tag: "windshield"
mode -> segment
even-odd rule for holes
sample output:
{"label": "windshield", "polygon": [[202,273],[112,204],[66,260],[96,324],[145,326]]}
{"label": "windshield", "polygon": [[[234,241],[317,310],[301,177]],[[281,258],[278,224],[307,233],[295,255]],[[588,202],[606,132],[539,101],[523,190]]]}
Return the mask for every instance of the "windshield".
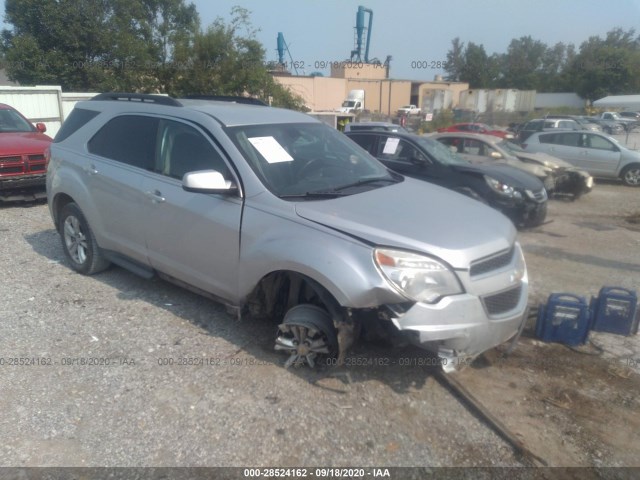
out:
{"label": "windshield", "polygon": [[[358,190],[376,188],[376,181],[397,183],[399,177],[391,174],[387,168],[360,148],[340,132],[321,123],[302,123],[300,124],[272,124],[234,127],[227,129],[231,138],[261,181],[270,191],[279,196],[291,196],[333,192],[347,186],[357,186]],[[340,196],[356,191],[340,191]]]}
{"label": "windshield", "polygon": [[342,107],[355,107],[355,101],[350,101],[348,100],[343,102]]}
{"label": "windshield", "polygon": [[503,149],[508,152],[513,154],[518,153],[525,153],[525,150],[521,148],[521,147],[514,143],[506,141],[502,141],[497,144],[498,147]]}
{"label": "windshield", "polygon": [[34,130],[33,126],[14,110],[4,109],[0,111],[0,133],[17,132],[33,132]]}
{"label": "windshield", "polygon": [[456,153],[455,153],[448,147],[437,141],[423,137],[415,137],[416,142],[432,157],[442,164],[450,165],[461,164],[469,164],[469,162],[465,160]]}

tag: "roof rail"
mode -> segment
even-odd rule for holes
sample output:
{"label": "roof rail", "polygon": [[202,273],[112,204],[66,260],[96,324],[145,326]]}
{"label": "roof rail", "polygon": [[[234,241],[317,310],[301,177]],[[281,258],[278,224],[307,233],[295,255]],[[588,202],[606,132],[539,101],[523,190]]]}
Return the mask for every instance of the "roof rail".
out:
{"label": "roof rail", "polygon": [[184,106],[180,102],[173,98],[168,96],[148,94],[130,93],[110,92],[108,93],[103,93],[96,96],[91,99],[93,101],[131,101],[145,103],[154,103],[160,105],[175,106],[180,107]]}
{"label": "roof rail", "polygon": [[261,100],[255,98],[249,97],[237,96],[215,95],[189,95],[183,98],[187,99],[210,100],[219,101],[223,101],[235,103],[254,105],[263,106],[269,106]]}

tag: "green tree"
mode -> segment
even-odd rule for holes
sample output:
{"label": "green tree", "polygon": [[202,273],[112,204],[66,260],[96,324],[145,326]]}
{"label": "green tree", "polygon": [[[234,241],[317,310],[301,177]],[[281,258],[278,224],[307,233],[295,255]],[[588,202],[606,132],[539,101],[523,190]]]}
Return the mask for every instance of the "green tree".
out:
{"label": "green tree", "polygon": [[254,38],[256,32],[249,19],[249,11],[235,6],[232,10],[232,20],[228,24],[218,17],[205,31],[196,33],[189,45],[182,45],[175,50],[176,65],[185,67],[182,71],[178,71],[167,88],[168,92],[177,96],[190,95],[233,95],[258,97],[266,102],[271,101],[273,105],[296,109],[303,109],[302,99],[294,95],[288,90],[275,82],[265,65],[265,48]]}
{"label": "green tree", "polygon": [[581,44],[579,51],[568,67],[568,76],[572,78],[575,91],[581,96],[592,101],[608,95],[637,93],[640,89],[640,38],[636,37],[633,28],[627,31],[617,28],[607,33],[605,39],[593,36]]}
{"label": "green tree", "polygon": [[452,47],[446,55],[447,61],[446,59],[444,70],[447,74],[445,78],[449,81],[460,81],[461,76],[465,61],[464,58],[464,42],[461,42],[459,37],[457,37],[452,40]]}
{"label": "green tree", "polygon": [[543,64],[547,48],[543,42],[534,39],[530,36],[526,36],[518,39],[511,40],[506,53],[500,56],[500,67],[501,73],[499,82],[502,87],[524,89],[538,89],[540,85],[543,71]]}
{"label": "green tree", "polygon": [[13,28],[3,32],[3,48],[9,78],[24,84],[45,83],[61,84],[64,89],[89,90],[101,90],[118,89],[148,91],[161,87],[164,73],[172,55],[174,43],[182,40],[198,29],[198,17],[194,6],[185,4],[183,0],[7,0],[5,4],[5,19]]}
{"label": "green tree", "polygon": [[457,36],[452,42],[452,47],[447,54],[447,58],[444,69],[447,74],[447,80],[452,81],[468,82],[471,88],[489,88],[494,86],[499,72],[499,57],[496,55],[488,56],[483,46],[470,42],[466,46]]}
{"label": "green tree", "polygon": [[486,52],[483,45],[477,45],[470,41],[465,48],[463,57],[464,61],[460,71],[460,81],[468,82],[471,88],[490,88],[494,86],[498,70],[497,57],[494,55],[489,57]]}

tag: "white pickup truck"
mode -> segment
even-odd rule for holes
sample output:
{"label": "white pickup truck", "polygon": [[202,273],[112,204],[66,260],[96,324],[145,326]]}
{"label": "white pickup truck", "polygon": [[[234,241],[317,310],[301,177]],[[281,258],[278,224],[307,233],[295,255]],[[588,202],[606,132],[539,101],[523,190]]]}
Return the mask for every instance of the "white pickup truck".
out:
{"label": "white pickup truck", "polygon": [[419,108],[415,105],[407,105],[400,107],[398,110],[398,115],[418,115],[421,113],[421,109]]}

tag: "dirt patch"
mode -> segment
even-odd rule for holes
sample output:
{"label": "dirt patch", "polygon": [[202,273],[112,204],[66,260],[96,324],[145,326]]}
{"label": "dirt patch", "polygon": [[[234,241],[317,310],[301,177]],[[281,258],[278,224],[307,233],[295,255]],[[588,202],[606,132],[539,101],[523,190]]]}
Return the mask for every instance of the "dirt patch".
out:
{"label": "dirt patch", "polygon": [[502,356],[495,352],[486,355],[491,358],[486,366],[474,366],[459,373],[459,380],[490,409],[499,414],[503,422],[525,442],[534,453],[547,461],[550,466],[640,466],[640,446],[637,441],[637,433],[640,429],[640,418],[637,414],[640,404],[640,375],[630,366],[618,361],[606,359],[594,352],[586,353],[557,344],[544,343],[526,336],[510,356]]}

